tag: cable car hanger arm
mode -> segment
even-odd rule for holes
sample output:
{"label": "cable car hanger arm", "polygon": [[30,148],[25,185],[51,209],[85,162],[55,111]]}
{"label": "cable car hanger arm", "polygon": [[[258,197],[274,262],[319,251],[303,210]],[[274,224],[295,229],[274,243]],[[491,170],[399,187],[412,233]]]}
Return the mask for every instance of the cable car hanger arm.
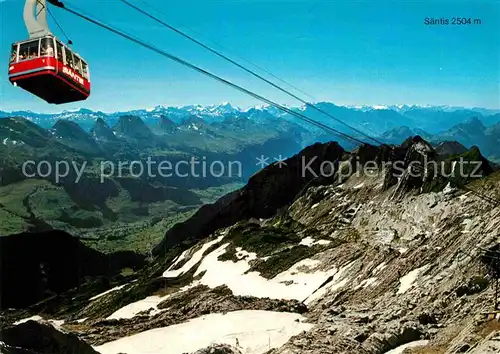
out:
{"label": "cable car hanger arm", "polygon": [[44,36],[51,34],[47,21],[47,13],[46,0],[26,0],[23,17],[29,34],[29,38],[36,38]]}

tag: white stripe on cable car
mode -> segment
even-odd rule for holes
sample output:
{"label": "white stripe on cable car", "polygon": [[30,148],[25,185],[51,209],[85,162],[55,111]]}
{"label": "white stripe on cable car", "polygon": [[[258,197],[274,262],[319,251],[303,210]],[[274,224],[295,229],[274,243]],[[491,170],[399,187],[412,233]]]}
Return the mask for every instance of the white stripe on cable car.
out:
{"label": "white stripe on cable car", "polygon": [[45,66],[47,67],[43,67],[35,69],[25,71],[18,73],[13,74],[9,74],[9,78],[24,75],[34,73],[39,71],[50,70],[50,69],[55,70],[55,67],[51,66]]}

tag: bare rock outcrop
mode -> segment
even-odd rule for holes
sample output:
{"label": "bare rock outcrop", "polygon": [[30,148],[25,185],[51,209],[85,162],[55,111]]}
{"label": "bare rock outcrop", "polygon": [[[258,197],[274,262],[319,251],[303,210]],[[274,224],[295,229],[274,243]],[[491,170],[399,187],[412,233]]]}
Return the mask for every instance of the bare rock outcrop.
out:
{"label": "bare rock outcrop", "polygon": [[241,354],[240,350],[231,346],[223,344],[218,344],[202,349],[201,349],[191,354]]}
{"label": "bare rock outcrop", "polygon": [[31,320],[8,328],[0,332],[0,340],[6,348],[0,352],[7,354],[100,354],[91,347],[91,346],[80,339],[74,334],[56,328],[48,322]]}

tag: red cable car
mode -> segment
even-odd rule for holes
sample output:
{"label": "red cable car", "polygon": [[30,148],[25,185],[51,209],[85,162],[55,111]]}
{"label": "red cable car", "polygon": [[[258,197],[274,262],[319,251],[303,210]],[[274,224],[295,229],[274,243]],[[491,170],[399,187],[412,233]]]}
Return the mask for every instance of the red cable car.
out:
{"label": "red cable car", "polygon": [[[9,66],[9,79],[12,84],[20,87],[52,104],[60,104],[84,100],[90,96],[90,78],[89,67],[85,61],[50,33],[47,25],[45,0],[26,0],[24,15],[26,25],[31,39],[13,44]],[[35,17],[35,9],[37,14]]]}

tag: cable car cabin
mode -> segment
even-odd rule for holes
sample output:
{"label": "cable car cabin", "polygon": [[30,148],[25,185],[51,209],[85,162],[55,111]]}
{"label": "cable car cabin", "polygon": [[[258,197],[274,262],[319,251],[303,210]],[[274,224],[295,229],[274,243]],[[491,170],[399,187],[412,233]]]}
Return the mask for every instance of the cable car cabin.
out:
{"label": "cable car cabin", "polygon": [[79,55],[73,52],[52,35],[48,35],[37,39],[33,39],[13,44],[9,67],[9,79],[12,84],[22,88],[52,104],[60,104],[84,100],[90,96],[90,77],[88,65]]}

